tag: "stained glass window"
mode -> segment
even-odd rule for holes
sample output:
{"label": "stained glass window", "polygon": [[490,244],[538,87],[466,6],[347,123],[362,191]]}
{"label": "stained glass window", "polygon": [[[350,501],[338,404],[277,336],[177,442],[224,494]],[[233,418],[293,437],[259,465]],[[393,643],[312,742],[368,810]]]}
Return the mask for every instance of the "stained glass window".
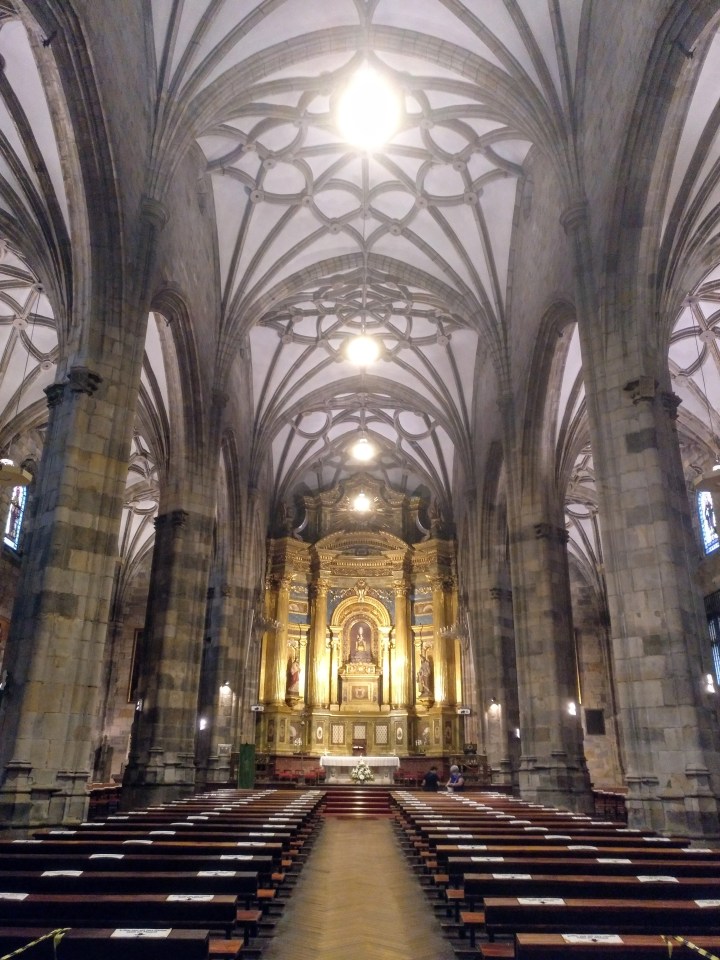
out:
{"label": "stained glass window", "polygon": [[19,549],[20,538],[27,497],[27,488],[24,486],[16,486],[13,489],[5,527],[4,538],[4,544],[16,551]]}
{"label": "stained glass window", "polygon": [[709,631],[711,640],[711,654],[716,684],[720,684],[720,619],[717,615],[708,620]]}
{"label": "stained glass window", "polygon": [[720,538],[718,534],[717,521],[712,496],[708,491],[700,491],[697,496],[697,503],[699,519],[703,543],[704,553],[709,554],[720,548]]}

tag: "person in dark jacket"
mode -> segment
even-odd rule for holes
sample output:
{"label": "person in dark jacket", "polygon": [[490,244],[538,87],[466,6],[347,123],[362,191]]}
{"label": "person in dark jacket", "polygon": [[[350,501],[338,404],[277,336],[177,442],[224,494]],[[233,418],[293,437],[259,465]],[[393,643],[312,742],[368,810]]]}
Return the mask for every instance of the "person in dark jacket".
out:
{"label": "person in dark jacket", "polygon": [[437,792],[439,785],[439,778],[436,766],[433,766],[425,775],[422,782],[422,790],[429,792]]}

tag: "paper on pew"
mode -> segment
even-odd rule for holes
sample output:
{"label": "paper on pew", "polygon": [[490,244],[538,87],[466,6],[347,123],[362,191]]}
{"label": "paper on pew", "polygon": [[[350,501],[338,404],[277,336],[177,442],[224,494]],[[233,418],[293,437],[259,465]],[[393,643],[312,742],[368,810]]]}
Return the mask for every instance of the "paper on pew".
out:
{"label": "paper on pew", "polygon": [[458,844],[457,846],[458,850],[487,850],[487,844],[476,845]]}
{"label": "paper on pew", "polygon": [[696,899],[695,902],[697,906],[702,908],[715,907],[720,907],[720,899]]}
{"label": "paper on pew", "polygon": [[251,860],[253,859],[252,855],[247,855],[238,854],[234,855],[221,855],[220,858],[222,860]]}
{"label": "paper on pew", "polygon": [[88,855],[90,859],[123,859],[125,854],[118,853],[96,853]]}
{"label": "paper on pew", "polygon": [[171,830],[153,830],[149,832],[151,836],[161,836],[159,835],[168,836],[175,836],[177,831]]}
{"label": "paper on pew", "polygon": [[596,858],[598,863],[621,864],[629,864],[632,862],[630,858],[607,858],[599,857]]}
{"label": "paper on pew", "polygon": [[562,934],[561,936],[565,942],[578,944],[585,943],[602,943],[623,944],[622,936],[615,934],[591,934],[573,933],[571,934]]}
{"label": "paper on pew", "polygon": [[480,857],[474,856],[469,859],[474,862],[504,862],[505,858],[501,856],[493,857],[494,856]]}
{"label": "paper on pew", "polygon": [[597,851],[599,847],[591,845],[568,845],[567,850],[581,851],[585,850],[588,851]]}
{"label": "paper on pew", "polygon": [[564,898],[554,897],[518,897],[517,902],[522,905],[565,905],[565,901]]}
{"label": "paper on pew", "polygon": [[42,872],[40,876],[47,877],[59,877],[63,876],[76,877],[82,876],[83,872],[82,870],[63,869],[57,870],[47,870]]}
{"label": "paper on pew", "polygon": [[639,882],[668,882],[677,883],[679,882],[677,878],[673,876],[663,875],[638,875],[637,878]]}
{"label": "paper on pew", "polygon": [[499,880],[532,880],[532,874],[521,873],[492,873],[492,878]]}
{"label": "paper on pew", "polygon": [[30,895],[26,892],[0,892],[0,900],[20,901],[25,899]]}
{"label": "paper on pew", "polygon": [[198,877],[233,877],[237,874],[235,871],[227,870],[200,870],[197,874]]}
{"label": "paper on pew", "polygon": [[56,829],[52,829],[47,832],[51,835],[73,835],[77,833],[77,830]]}
{"label": "paper on pew", "polygon": [[166,897],[166,902],[208,902],[213,900],[214,894],[171,894]]}
{"label": "paper on pew", "polygon": [[148,939],[161,939],[168,938],[172,932],[172,928],[117,928],[111,933],[111,938],[130,938],[137,939],[141,938]]}

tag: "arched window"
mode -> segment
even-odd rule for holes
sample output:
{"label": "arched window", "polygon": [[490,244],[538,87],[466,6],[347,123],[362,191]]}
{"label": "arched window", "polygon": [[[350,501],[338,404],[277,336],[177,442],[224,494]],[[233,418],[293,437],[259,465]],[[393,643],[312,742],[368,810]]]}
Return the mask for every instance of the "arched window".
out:
{"label": "arched window", "polygon": [[4,535],[4,544],[16,551],[19,549],[20,537],[27,499],[27,487],[18,485],[12,489],[10,506],[8,511]]}
{"label": "arched window", "polygon": [[706,491],[700,491],[697,495],[697,506],[703,544],[703,548],[706,555],[712,553],[720,547],[720,538],[718,534],[717,524],[717,520],[714,508],[712,495]]}

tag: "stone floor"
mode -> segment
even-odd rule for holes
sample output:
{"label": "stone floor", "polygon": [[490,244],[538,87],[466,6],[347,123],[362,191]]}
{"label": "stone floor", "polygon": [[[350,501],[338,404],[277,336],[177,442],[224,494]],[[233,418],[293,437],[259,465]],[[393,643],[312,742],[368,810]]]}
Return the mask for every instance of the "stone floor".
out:
{"label": "stone floor", "polygon": [[442,935],[439,923],[415,876],[405,860],[389,820],[353,820],[327,819],[270,940],[262,954],[262,960],[364,960],[454,960],[455,955],[451,945]]}

